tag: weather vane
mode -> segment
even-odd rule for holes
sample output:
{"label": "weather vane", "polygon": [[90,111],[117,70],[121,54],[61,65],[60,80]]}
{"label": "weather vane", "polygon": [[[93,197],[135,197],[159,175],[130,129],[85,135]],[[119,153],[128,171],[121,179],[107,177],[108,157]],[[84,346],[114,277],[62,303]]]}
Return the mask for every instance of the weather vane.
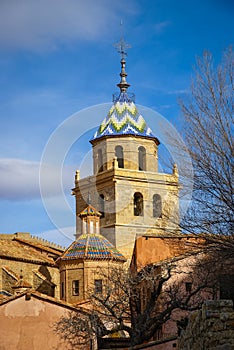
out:
{"label": "weather vane", "polygon": [[127,44],[124,39],[123,30],[123,22],[121,19],[120,23],[121,33],[121,37],[119,42],[115,44],[114,45],[114,46],[117,50],[118,54],[119,52],[121,56],[121,59],[125,59],[127,55],[127,49],[131,48],[131,45]]}

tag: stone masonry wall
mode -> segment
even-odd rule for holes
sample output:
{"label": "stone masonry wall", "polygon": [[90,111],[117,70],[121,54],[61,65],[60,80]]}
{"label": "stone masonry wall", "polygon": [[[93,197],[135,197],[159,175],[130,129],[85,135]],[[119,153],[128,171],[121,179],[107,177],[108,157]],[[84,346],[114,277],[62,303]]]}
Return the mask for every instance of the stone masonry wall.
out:
{"label": "stone masonry wall", "polygon": [[201,310],[192,314],[191,314],[188,325],[182,334],[179,340],[178,347],[179,350],[234,350],[234,315],[233,304],[231,300],[222,300],[216,301],[210,300],[205,302]]}

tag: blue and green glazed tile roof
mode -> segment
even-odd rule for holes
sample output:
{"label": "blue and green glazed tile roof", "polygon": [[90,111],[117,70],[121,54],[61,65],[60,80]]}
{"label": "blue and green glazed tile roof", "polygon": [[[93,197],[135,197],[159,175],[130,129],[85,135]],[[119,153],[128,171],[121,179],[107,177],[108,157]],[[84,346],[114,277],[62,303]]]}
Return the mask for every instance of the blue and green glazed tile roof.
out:
{"label": "blue and green glazed tile roof", "polygon": [[137,109],[134,103],[128,96],[126,92],[121,92],[118,98],[113,105],[110,110],[106,118],[104,119],[99,128],[94,135],[91,142],[102,137],[107,136],[133,135],[153,138],[156,139],[155,135],[153,134],[151,129],[147,125],[144,119]]}
{"label": "blue and green glazed tile roof", "polygon": [[61,260],[89,259],[94,260],[111,260],[122,261],[122,262],[126,261],[125,257],[103,236],[98,234],[83,234],[74,242],[71,245],[64,253],[61,257]]}

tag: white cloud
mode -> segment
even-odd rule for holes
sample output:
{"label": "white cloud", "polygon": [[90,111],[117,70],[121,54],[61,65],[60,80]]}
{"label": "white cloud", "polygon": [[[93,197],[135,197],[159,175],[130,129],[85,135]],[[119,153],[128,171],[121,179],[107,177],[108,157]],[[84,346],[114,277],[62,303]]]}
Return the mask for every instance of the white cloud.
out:
{"label": "white cloud", "polygon": [[[40,163],[21,159],[4,158],[0,160],[0,198],[10,200],[28,200],[42,197],[41,196],[39,182],[39,173]],[[53,165],[48,165],[43,167],[46,172],[45,180],[46,177],[46,192],[47,196],[57,196],[57,185],[55,179],[57,180],[58,176],[58,172],[61,173],[61,169],[57,169],[57,167]],[[62,178],[63,182],[61,185],[66,194],[70,194],[69,190],[72,186],[72,174],[73,176],[72,168],[68,166],[64,166],[62,170],[63,174]]]}
{"label": "white cloud", "polygon": [[107,0],[100,0],[96,1],[90,0],[39,0],[10,0],[2,0],[0,4],[0,45],[11,48],[20,48],[32,50],[50,50],[55,48],[60,44],[69,43],[78,40],[94,40],[105,34],[110,32],[110,28],[118,23],[119,19],[119,12],[133,12],[133,2],[131,1],[126,5],[124,0],[114,2]]}
{"label": "white cloud", "polygon": [[187,89],[179,89],[175,90],[169,91],[166,93],[169,95],[181,95],[184,94],[182,95],[187,94],[189,93],[189,90]]}

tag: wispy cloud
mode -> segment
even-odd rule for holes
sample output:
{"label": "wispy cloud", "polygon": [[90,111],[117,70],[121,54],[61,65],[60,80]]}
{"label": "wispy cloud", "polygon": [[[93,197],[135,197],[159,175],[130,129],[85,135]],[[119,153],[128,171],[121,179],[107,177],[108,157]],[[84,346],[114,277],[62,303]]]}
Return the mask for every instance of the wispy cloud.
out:
{"label": "wispy cloud", "polygon": [[189,90],[187,89],[180,89],[178,90],[172,90],[167,92],[168,95],[181,95],[188,94],[189,92]]}
{"label": "wispy cloud", "polygon": [[39,0],[21,0],[23,1],[14,0],[10,1],[1,1],[0,8],[0,45],[9,48],[20,48],[32,50],[49,50],[54,49],[61,44],[68,43],[77,40],[95,40],[105,33],[108,33],[113,23],[118,23],[119,12],[129,12],[134,3],[130,0],[127,6],[123,0],[115,2],[104,0],[95,1],[91,0],[82,1],[72,0],[67,1],[65,0]]}
{"label": "wispy cloud", "polygon": [[161,21],[163,22],[156,23],[154,27],[155,32],[158,36],[159,35],[164,32],[165,29],[171,25],[171,22],[169,21]]}
{"label": "wispy cloud", "polygon": [[[40,190],[39,179],[39,175],[40,163],[21,159],[8,159],[0,159],[0,195],[1,199],[5,199],[14,201],[23,200],[28,200],[38,198],[41,196]],[[57,167],[52,165],[48,165],[43,167],[46,172],[46,176],[43,177],[46,178],[46,192],[47,196],[57,196],[57,185],[55,185],[55,177],[57,177],[58,171]],[[72,187],[71,174],[73,174],[71,167],[67,166],[63,168],[62,184],[64,191],[69,193],[69,189]]]}

